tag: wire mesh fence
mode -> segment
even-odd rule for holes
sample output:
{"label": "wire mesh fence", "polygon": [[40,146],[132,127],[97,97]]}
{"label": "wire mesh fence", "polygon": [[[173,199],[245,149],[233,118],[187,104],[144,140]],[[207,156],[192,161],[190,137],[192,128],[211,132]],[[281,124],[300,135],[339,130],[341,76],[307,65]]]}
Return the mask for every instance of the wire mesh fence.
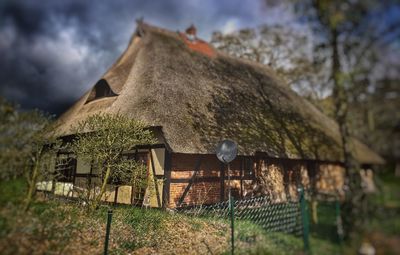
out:
{"label": "wire mesh fence", "polygon": [[[300,204],[294,201],[290,202],[273,202],[269,196],[261,197],[251,198],[239,200],[235,200],[233,205],[234,209],[234,216],[235,220],[250,222],[262,227],[265,230],[271,232],[278,232],[291,233],[300,236],[302,232]],[[199,206],[184,208],[180,211],[186,214],[199,217],[218,218],[230,218],[229,200],[216,204],[204,206]]]}
{"label": "wire mesh fence", "polygon": [[[340,217],[340,203],[336,196],[315,194],[312,200],[309,194],[306,198],[302,190],[298,199],[281,202],[275,201],[268,196],[263,196],[238,200],[232,203],[233,210],[231,212],[229,200],[211,205],[203,205],[181,208],[180,212],[195,217],[200,217],[209,219],[226,221],[227,225],[230,218],[234,220],[235,232],[233,236],[235,244],[240,251],[243,246],[243,234],[250,225],[261,230],[262,233],[255,231],[255,234],[260,234],[265,238],[254,239],[252,243],[245,239],[247,246],[243,247],[250,251],[255,249],[259,251],[278,249],[284,254],[296,254],[303,251],[311,254],[313,246],[318,246],[321,240],[332,243],[332,254],[336,254],[340,253],[340,246],[342,233],[342,229]],[[320,215],[320,221],[314,222],[313,215]],[[317,206],[313,208],[312,202],[317,202]],[[265,244],[276,248],[265,247]],[[314,247],[318,251],[321,247]],[[257,242],[263,241],[263,245]]]}

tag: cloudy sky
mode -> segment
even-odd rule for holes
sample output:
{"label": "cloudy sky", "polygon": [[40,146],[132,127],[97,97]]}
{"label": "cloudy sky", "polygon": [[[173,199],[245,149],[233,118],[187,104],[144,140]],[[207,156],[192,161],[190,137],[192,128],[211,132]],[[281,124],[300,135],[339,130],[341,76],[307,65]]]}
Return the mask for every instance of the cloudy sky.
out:
{"label": "cloudy sky", "polygon": [[0,2],[0,94],[8,99],[18,103],[25,109],[37,108],[57,114],[61,113],[98,80],[99,78],[124,50],[132,33],[135,29],[135,20],[142,16],[146,22],[174,30],[183,30],[192,23],[197,26],[199,36],[208,40],[214,30],[229,32],[242,27],[253,27],[263,23],[284,22],[290,20],[289,16],[282,17],[282,10],[266,7],[262,1],[254,0],[247,1],[239,0],[203,0],[199,1],[191,0],[180,1],[176,0],[155,0],[149,1],[115,0],[111,1],[91,0],[84,1],[78,0],[59,1],[47,0],[6,0]]}

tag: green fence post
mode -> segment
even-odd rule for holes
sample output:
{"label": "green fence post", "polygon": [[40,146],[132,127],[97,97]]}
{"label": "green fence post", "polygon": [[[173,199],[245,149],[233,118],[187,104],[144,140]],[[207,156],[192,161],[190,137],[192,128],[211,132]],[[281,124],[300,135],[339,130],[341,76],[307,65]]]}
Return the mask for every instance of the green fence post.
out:
{"label": "green fence post", "polygon": [[107,218],[106,233],[104,247],[104,255],[107,255],[108,253],[108,247],[110,231],[111,224],[113,211],[110,209],[109,208]]}
{"label": "green fence post", "polygon": [[341,245],[343,240],[343,230],[341,214],[340,201],[337,199],[335,202],[335,207],[336,219],[336,223],[338,239],[339,245]]}
{"label": "green fence post", "polygon": [[230,210],[231,226],[231,254],[233,255],[234,253],[234,199],[231,195],[229,202],[230,202]]}
{"label": "green fence post", "polygon": [[308,215],[304,193],[304,189],[302,186],[300,189],[300,200],[301,214],[303,230],[303,236],[304,250],[306,254],[310,254],[311,253],[309,241],[309,222]]}

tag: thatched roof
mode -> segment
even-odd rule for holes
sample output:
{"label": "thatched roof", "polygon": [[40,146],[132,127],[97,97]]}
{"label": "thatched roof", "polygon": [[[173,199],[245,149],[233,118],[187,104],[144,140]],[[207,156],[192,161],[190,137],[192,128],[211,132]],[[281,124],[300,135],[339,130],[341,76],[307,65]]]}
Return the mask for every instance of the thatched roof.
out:
{"label": "thatched roof", "polygon": [[[60,135],[70,134],[71,127],[92,114],[100,112],[123,114],[143,121],[150,126],[161,126],[166,143],[173,152],[186,153],[214,153],[215,146],[223,137],[235,140],[239,145],[240,154],[249,155],[261,152],[276,157],[341,161],[340,138],[337,124],[322,113],[306,100],[296,94],[271,70],[266,66],[228,56],[216,50],[201,40],[190,40],[183,34],[162,29],[141,23],[132,38],[127,49],[117,61],[104,75],[97,85],[80,98],[72,107],[59,118],[60,125],[58,131]],[[383,163],[382,158],[356,139],[353,139],[354,155],[363,163]]]}

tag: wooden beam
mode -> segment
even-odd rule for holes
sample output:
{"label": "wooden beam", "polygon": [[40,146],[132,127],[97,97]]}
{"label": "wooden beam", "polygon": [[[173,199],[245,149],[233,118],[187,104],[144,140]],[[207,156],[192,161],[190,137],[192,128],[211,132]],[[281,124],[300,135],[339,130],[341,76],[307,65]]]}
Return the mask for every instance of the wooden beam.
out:
{"label": "wooden beam", "polygon": [[241,156],[240,159],[240,178],[241,176],[240,181],[240,193],[242,199],[243,197],[243,183],[244,171],[244,167],[245,161],[243,156]]}
{"label": "wooden beam", "polygon": [[221,161],[220,164],[220,200],[222,203],[225,199],[225,173],[224,168],[225,170],[225,166]]}
{"label": "wooden beam", "polygon": [[165,148],[164,173],[164,179],[163,192],[163,196],[162,207],[165,208],[169,205],[170,192],[171,174],[172,154],[166,149]]}
{"label": "wooden beam", "polygon": [[[135,191],[133,186],[131,186],[131,194],[130,201],[131,199],[131,204],[134,204],[135,200],[134,202],[134,195],[136,195],[135,192],[137,191]],[[137,154],[138,150],[136,149],[134,153],[134,159],[137,160]],[[136,189],[138,190],[137,186]]]}
{"label": "wooden beam", "polygon": [[[90,198],[91,192],[91,186],[92,176],[94,164],[94,163],[93,159],[90,164],[90,171],[88,175],[86,176],[87,180],[88,197],[89,198]],[[78,173],[77,176],[78,177],[79,177]]]}
{"label": "wooden beam", "polygon": [[[73,182],[73,187],[75,187],[75,181],[77,173],[77,161],[75,158],[75,165],[73,173],[73,180],[72,184]],[[74,189],[72,189],[72,193],[71,195],[73,198],[74,194]]]}
{"label": "wooden beam", "polygon": [[193,184],[198,172],[202,161],[203,155],[200,155],[198,158],[196,163],[195,166],[194,172],[192,176],[188,181],[188,184],[183,193],[179,201],[177,206],[180,207],[183,202],[186,196],[192,185]]}
{"label": "wooden beam", "polygon": [[80,174],[76,174],[75,177],[85,178],[94,177],[100,177],[96,174],[86,173],[87,174],[81,173]]}
{"label": "wooden beam", "polygon": [[[222,180],[228,180],[228,176],[226,176],[222,179],[221,177],[215,176],[208,176],[203,177],[196,177],[193,181],[192,177],[190,178],[175,178],[170,180],[171,183],[187,183],[191,182],[195,183],[208,182],[219,182],[219,180],[222,184]],[[238,176],[231,176],[231,180],[241,180],[242,177]],[[251,177],[247,178],[243,177],[243,180],[253,180]]]}
{"label": "wooden beam", "polygon": [[309,161],[308,163],[307,161],[307,173],[309,178],[310,184],[310,189],[313,197],[316,192],[317,176],[319,168],[319,164],[316,162]]}
{"label": "wooden beam", "polygon": [[154,149],[165,148],[165,145],[163,144],[154,144],[152,145],[138,145],[131,149],[123,152],[123,154],[132,154],[132,153],[136,154],[138,153],[138,149],[143,150]]}
{"label": "wooden beam", "polygon": [[137,149],[151,149],[149,148],[153,149],[160,148],[165,148],[165,145],[163,144],[153,144],[151,145],[138,145],[134,147]]}
{"label": "wooden beam", "polygon": [[289,170],[288,162],[285,160],[283,160],[280,165],[282,167],[283,171],[283,181],[286,198],[286,199],[290,201],[291,200],[290,189],[290,181],[289,174],[290,168]]}
{"label": "wooden beam", "polygon": [[119,186],[116,186],[115,189],[114,204],[115,206],[117,204],[118,198],[118,194]]}
{"label": "wooden beam", "polygon": [[163,206],[161,204],[160,195],[158,187],[158,184],[156,176],[154,163],[151,149],[149,149],[150,158],[151,162],[152,171],[153,175],[153,179],[155,186],[158,207],[159,207]]}

